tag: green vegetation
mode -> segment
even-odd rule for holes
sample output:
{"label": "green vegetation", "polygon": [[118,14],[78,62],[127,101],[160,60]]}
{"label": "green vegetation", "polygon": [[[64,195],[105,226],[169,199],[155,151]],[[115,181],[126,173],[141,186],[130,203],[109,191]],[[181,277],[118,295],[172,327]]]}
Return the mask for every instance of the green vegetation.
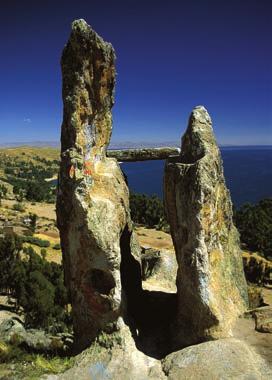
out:
{"label": "green vegetation", "polygon": [[163,227],[167,227],[166,217],[165,216],[163,203],[160,198],[155,195],[151,196],[152,197],[143,194],[130,193],[130,204],[131,214],[132,220],[136,223],[143,224],[149,227],[154,227],[158,229],[162,229]]}
{"label": "green vegetation", "polygon": [[1,200],[6,197],[7,191],[7,187],[3,185],[0,185],[0,206],[1,204]]}
{"label": "green vegetation", "polygon": [[[59,152],[55,149],[34,148],[20,147],[22,148],[0,150],[0,179],[13,187],[13,192],[18,202],[25,200],[38,202],[42,201],[51,203],[55,202],[55,185],[47,180],[57,175],[59,164],[57,157]],[[0,190],[0,199],[1,197],[1,188]]]}
{"label": "green vegetation", "polygon": [[272,199],[265,199],[254,205],[246,204],[238,210],[234,212],[234,217],[235,223],[240,233],[241,241],[249,250],[253,251],[257,251],[267,259],[272,261]]}
{"label": "green vegetation", "polygon": [[55,186],[48,182],[44,179],[40,177],[32,180],[25,180],[11,176],[7,176],[7,180],[13,187],[13,192],[18,199],[25,199],[29,201],[41,202],[42,201],[50,203],[55,203]]}
{"label": "green vegetation", "polygon": [[10,345],[0,342],[0,366],[1,378],[9,379],[13,378],[30,379],[37,379],[46,374],[55,374],[63,372],[73,366],[75,359],[72,357],[64,357],[44,355],[27,352],[21,347]]}
{"label": "green vegetation", "polygon": [[38,218],[36,214],[30,213],[29,215],[30,225],[30,229],[32,233],[34,233],[36,229],[37,224],[37,220]]}
{"label": "green vegetation", "polygon": [[63,278],[63,270],[61,265],[51,262],[46,261],[44,252],[40,257],[31,247],[22,249],[22,239],[16,235],[8,235],[0,238],[0,292],[7,294],[11,297],[15,298],[16,302],[15,308],[18,312],[23,307],[26,327],[38,328],[42,328],[53,333],[65,330],[70,321],[67,309],[69,301]]}
{"label": "green vegetation", "polygon": [[15,203],[13,206],[13,209],[16,211],[23,212],[25,211],[25,207],[23,203],[21,202],[17,202],[19,203]]}
{"label": "green vegetation", "polygon": [[26,243],[26,242],[31,244],[36,245],[42,248],[48,248],[50,246],[50,242],[48,240],[44,240],[36,237],[30,236],[22,236],[21,238],[22,242]]}

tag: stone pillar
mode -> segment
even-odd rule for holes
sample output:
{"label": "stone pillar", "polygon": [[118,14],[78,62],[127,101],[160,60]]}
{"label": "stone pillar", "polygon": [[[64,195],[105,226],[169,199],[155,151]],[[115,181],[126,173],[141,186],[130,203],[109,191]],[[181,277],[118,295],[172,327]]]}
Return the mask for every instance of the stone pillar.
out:
{"label": "stone pillar", "polygon": [[[61,162],[57,200],[57,222],[60,234],[66,284],[71,296],[74,329],[77,348],[85,348],[103,330],[110,332],[118,328],[118,322],[126,309],[125,294],[122,290],[121,280],[127,293],[133,287],[134,294],[141,286],[140,250],[131,223],[129,208],[129,193],[121,170],[115,159],[105,157],[112,130],[112,116],[111,111],[114,101],[113,93],[115,82],[115,55],[113,47],[96,34],[84,20],[75,20],[72,25],[72,33],[62,55],[63,97],[63,119],[61,135]],[[121,267],[124,275],[122,280]]]}
{"label": "stone pillar", "polygon": [[237,317],[244,311],[247,305],[247,287],[244,275],[241,254],[239,244],[239,236],[232,220],[232,205],[229,192],[226,188],[221,157],[213,132],[211,118],[204,107],[200,106],[194,109],[191,114],[188,127],[182,139],[181,156],[177,158],[170,159],[166,162],[164,184],[166,210],[177,257],[178,265],[177,283],[178,295],[178,313],[175,334],[176,344],[181,345],[191,344],[206,340],[230,336],[232,326]]}

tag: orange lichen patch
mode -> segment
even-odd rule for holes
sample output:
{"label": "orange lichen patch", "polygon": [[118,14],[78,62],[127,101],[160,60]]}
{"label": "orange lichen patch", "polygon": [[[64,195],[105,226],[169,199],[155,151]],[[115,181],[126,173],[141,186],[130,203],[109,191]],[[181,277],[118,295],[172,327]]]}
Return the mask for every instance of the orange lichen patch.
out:
{"label": "orange lichen patch", "polygon": [[222,209],[223,208],[218,208],[217,212],[217,216],[218,228],[221,228],[223,226],[224,222],[224,213]]}
{"label": "orange lichen patch", "polygon": [[83,174],[89,176],[91,176],[93,173],[94,169],[94,165],[92,161],[89,160],[84,162]]}
{"label": "orange lichen patch", "polygon": [[201,216],[203,228],[204,228],[205,234],[208,234],[210,231],[210,227],[212,223],[212,219],[211,214],[212,216],[211,209],[212,211],[211,204],[209,203],[205,203],[202,208],[201,211]]}
{"label": "orange lichen patch", "polygon": [[223,256],[222,252],[220,250],[216,249],[212,250],[209,254],[209,260],[211,265],[214,266],[218,265],[222,260]]}
{"label": "orange lichen patch", "polygon": [[74,165],[72,165],[69,170],[69,176],[72,180],[74,178],[75,174],[75,169]]}

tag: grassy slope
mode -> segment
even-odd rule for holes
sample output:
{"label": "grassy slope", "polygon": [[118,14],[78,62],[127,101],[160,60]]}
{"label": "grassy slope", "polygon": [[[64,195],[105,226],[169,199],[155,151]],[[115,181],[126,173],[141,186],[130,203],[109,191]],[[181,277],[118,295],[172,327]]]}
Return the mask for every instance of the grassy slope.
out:
{"label": "grassy slope", "polygon": [[42,147],[20,146],[22,147],[8,148],[0,148],[0,184],[4,185],[8,190],[8,196],[13,197],[12,187],[6,180],[7,177],[4,171],[6,161],[11,161],[15,163],[23,161],[27,162],[31,162],[40,166],[46,167],[46,164],[34,158],[38,156],[41,159],[45,159],[49,161],[59,160],[59,155],[60,153],[58,148],[46,147]]}
{"label": "grassy slope", "polygon": [[40,158],[44,158],[48,160],[57,160],[59,159],[59,155],[60,153],[58,148],[46,147],[38,147],[24,146],[20,146],[22,147],[8,148],[1,148],[0,151],[0,156],[5,155],[9,156],[10,158],[19,159],[25,161],[31,161],[35,162],[34,156],[39,156]]}

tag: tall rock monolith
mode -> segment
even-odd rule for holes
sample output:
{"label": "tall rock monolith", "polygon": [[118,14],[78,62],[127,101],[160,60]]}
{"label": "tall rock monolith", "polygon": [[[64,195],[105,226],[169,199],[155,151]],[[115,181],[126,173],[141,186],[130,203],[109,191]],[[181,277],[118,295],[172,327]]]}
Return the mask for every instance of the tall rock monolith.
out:
{"label": "tall rock monolith", "polygon": [[124,177],[116,160],[105,156],[112,132],[112,116],[111,111],[114,101],[115,69],[115,53],[111,44],[104,42],[84,20],[73,21],[71,36],[62,54],[63,98],[63,119],[61,135],[61,161],[57,200],[57,222],[60,234],[66,284],[71,298],[76,347],[83,348],[95,339],[101,330],[110,332],[119,328],[122,317],[126,312],[128,294],[131,298],[141,287],[140,250],[131,223],[129,208],[129,193]]}
{"label": "tall rock monolith", "polygon": [[177,283],[178,297],[178,310],[177,323],[175,329],[175,340],[178,345],[183,345],[230,336],[233,323],[245,309],[247,305],[247,288],[243,270],[241,253],[239,246],[239,236],[232,220],[232,205],[229,192],[225,183],[220,152],[213,133],[211,118],[204,107],[198,106],[192,111],[187,129],[183,137],[180,157],[167,160],[165,168],[164,188],[165,194],[165,202],[168,219],[175,248],[178,265]]}

